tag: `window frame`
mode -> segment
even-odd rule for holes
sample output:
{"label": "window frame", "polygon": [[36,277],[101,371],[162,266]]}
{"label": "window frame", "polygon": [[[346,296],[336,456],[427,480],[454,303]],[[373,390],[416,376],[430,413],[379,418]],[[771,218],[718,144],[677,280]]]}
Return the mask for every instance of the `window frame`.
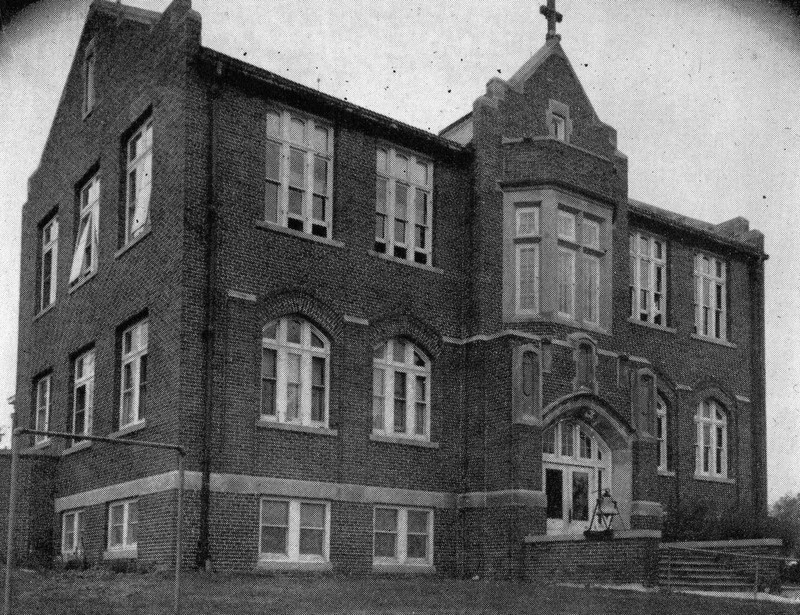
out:
{"label": "window frame", "polygon": [[[143,410],[146,406],[146,398],[148,374],[147,357],[149,353],[149,318],[143,318],[124,328],[121,334],[120,359],[120,399],[118,428],[122,429],[144,423]],[[125,423],[125,394],[131,392],[131,418]],[[131,387],[126,387],[126,365],[135,365],[131,369]],[[130,350],[126,350],[126,336],[130,333],[131,337]],[[142,364],[145,364],[145,380],[142,380]],[[145,404],[142,403],[142,396],[143,392],[145,397]]]}
{"label": "window frame", "polygon": [[[153,117],[147,117],[135,131],[126,139],[124,149],[125,155],[124,198],[125,202],[123,247],[129,245],[148,232],[151,225],[151,212],[153,161]],[[134,221],[137,211],[144,211],[143,220],[134,226]],[[131,147],[135,143],[137,147],[135,156],[131,159]],[[131,195],[131,185],[135,186],[135,195]],[[143,149],[139,151],[138,147],[139,143],[144,143]],[[148,180],[143,184],[141,180],[142,175]],[[147,198],[140,198],[144,192]],[[135,179],[131,181],[132,173]]]}
{"label": "window frame", "polygon": [[[39,377],[35,380],[34,389],[34,428],[38,431],[49,431],[49,426],[52,409],[52,385],[53,375],[51,371]],[[34,445],[44,445],[50,441],[50,437],[38,434],[34,434]],[[44,397],[44,404],[42,404],[42,394],[41,390],[44,385],[45,390]],[[43,421],[39,420],[43,414]],[[42,426],[41,422],[45,423]]]}
{"label": "window frame", "polygon": [[[373,566],[388,566],[429,567],[433,565],[434,559],[434,519],[435,509],[411,506],[397,506],[382,504],[376,504],[373,508]],[[375,554],[376,541],[375,537],[378,532],[376,528],[376,519],[378,510],[390,510],[396,513],[397,524],[395,544],[396,557],[380,556]],[[408,512],[421,512],[427,515],[426,526],[426,558],[414,558],[408,557]]]}
{"label": "window frame", "polygon": [[[514,303],[516,315],[535,315],[540,312],[541,268],[541,201],[517,201],[513,204],[514,210],[514,260],[515,290]],[[522,252],[533,252],[533,285],[532,292],[523,292]],[[532,219],[534,223],[532,229],[523,224],[522,219],[524,215],[534,213]],[[523,297],[533,295],[533,307],[523,307]]]}
{"label": "window frame", "polygon": [[[138,548],[138,528],[139,522],[138,499],[133,497],[132,499],[120,500],[108,503],[107,522],[107,539],[106,544],[107,550],[111,552],[126,551],[131,551]],[[122,527],[123,531],[122,542],[116,545],[112,544],[113,532],[113,510],[121,506],[123,509],[123,520]],[[130,521],[130,511],[133,504],[136,508],[136,522],[132,524]],[[136,541],[130,542],[131,525],[136,525]]]}
{"label": "window frame", "polygon": [[84,118],[90,114],[96,106],[97,102],[96,95],[96,46],[94,38],[87,45],[84,51],[84,56],[82,66],[82,113]]}
{"label": "window frame", "polygon": [[[668,244],[666,240],[653,234],[636,230],[629,233],[629,286],[630,318],[636,321],[667,327],[669,323],[667,310],[668,294],[668,269],[667,265],[668,251]],[[645,265],[647,269],[647,288],[642,283],[642,269]],[[661,271],[661,290],[659,293],[656,282]],[[660,246],[661,257],[657,256],[657,246]],[[642,241],[646,242],[646,251],[642,250]],[[660,296],[661,308],[656,307]],[[642,307],[642,300],[646,301],[646,307]],[[656,321],[660,318],[661,322]]]}
{"label": "window frame", "polygon": [[[381,436],[407,438],[423,441],[430,441],[431,423],[431,391],[432,387],[431,362],[426,353],[410,340],[400,337],[395,337],[381,343],[373,349],[373,412],[372,433]],[[404,420],[405,431],[396,431],[395,403],[396,399],[403,399],[406,409]],[[424,433],[418,433],[416,411],[419,403],[424,404],[425,414]],[[398,398],[395,385],[398,372],[404,374],[405,382],[404,392],[405,398]],[[395,345],[399,343],[404,345],[406,356],[405,362],[394,361]],[[425,386],[425,400],[421,403],[417,398],[417,386],[418,378],[424,378]],[[377,425],[378,414],[375,404],[378,398],[383,399],[383,429]],[[382,397],[376,389],[376,376],[379,372],[383,374]],[[416,355],[420,358],[424,365],[416,365]]]}
{"label": "window frame", "polygon": [[[696,462],[695,467],[695,476],[702,477],[727,479],[729,466],[728,429],[728,413],[726,408],[719,402],[711,397],[703,400],[699,403],[694,417],[696,426],[695,449]],[[708,448],[708,470],[704,470],[705,462],[704,451]],[[709,427],[709,441],[706,443],[705,432],[705,427]],[[703,413],[704,406],[708,408],[709,416],[705,417]],[[722,428],[722,437],[720,442],[718,429]],[[721,419],[716,418],[717,411],[721,415]],[[719,460],[720,471],[717,471],[717,464]]]}
{"label": "window frame", "polygon": [[660,394],[656,393],[656,428],[657,450],[657,469],[660,473],[669,471],[669,465],[668,448],[669,444],[668,421],[668,408],[665,400]]}
{"label": "window frame", "polygon": [[[694,334],[700,337],[715,340],[728,341],[728,284],[728,262],[724,259],[702,252],[695,253],[693,278],[694,284],[694,305],[695,311]],[[704,284],[707,280],[709,291],[708,296],[709,304],[705,305],[702,301]],[[704,308],[708,308],[708,329],[711,333],[706,333],[703,320]],[[704,272],[702,265],[704,260],[709,262],[708,272]],[[720,292],[721,303],[716,299],[718,290]],[[716,271],[721,271],[721,275],[717,275]]]}
{"label": "window frame", "polygon": [[[433,224],[434,194],[433,185],[434,163],[430,158],[384,143],[379,143],[376,148],[376,205],[375,209],[376,223],[376,231],[374,245],[375,252],[417,264],[433,266]],[[398,184],[407,187],[405,219],[401,219],[405,225],[402,242],[396,239],[396,222],[400,219],[396,210],[397,188]],[[417,215],[417,192],[427,194],[427,207],[424,213],[424,220],[420,220]],[[380,202],[378,195],[381,180],[386,183],[385,201],[386,209],[383,213],[378,209]],[[405,172],[395,173],[395,161],[400,158],[406,159]],[[383,216],[385,220],[383,238],[377,235],[377,221],[379,216]],[[417,230],[420,226],[424,228],[423,247],[418,246]],[[424,181],[419,181],[417,177],[418,167],[424,167]],[[404,250],[406,255],[401,255],[397,250]]]}
{"label": "window frame", "polygon": [[[287,498],[272,496],[262,496],[259,501],[258,560],[262,563],[289,562],[298,563],[326,563],[330,561],[330,528],[331,506],[329,501],[322,500]],[[264,527],[284,527],[282,526],[265,526],[263,514],[265,502],[277,502],[287,504],[286,547],[286,554],[271,553],[262,551],[262,541]],[[323,505],[325,512],[323,547],[323,555],[300,553],[301,515],[301,508],[303,504],[314,505]]]}
{"label": "window frame", "polygon": [[[82,554],[85,550],[83,547],[83,535],[84,525],[83,521],[84,513],[84,509],[75,509],[62,512],[61,556],[73,556]],[[71,546],[67,546],[68,527],[71,527],[72,542]],[[67,522],[71,517],[71,522]]]}
{"label": "window frame", "polygon": [[[274,319],[262,327],[261,344],[261,371],[259,379],[259,412],[260,420],[281,424],[297,425],[320,428],[328,428],[330,417],[330,393],[331,343],[327,336],[308,320],[299,315],[292,315]],[[298,416],[295,420],[287,418],[289,384],[288,375],[288,355],[299,355],[300,367],[299,385]],[[275,352],[275,389],[274,393],[275,407],[275,414],[264,414],[264,350],[271,350]],[[313,390],[315,386],[313,379],[313,362],[316,357],[325,360],[324,377],[323,420],[313,420]],[[287,332],[290,320],[300,322],[300,343],[289,342]],[[267,330],[273,323],[276,327],[276,335],[274,339],[265,337]],[[313,335],[322,340],[323,347],[313,347]]]}
{"label": "window frame", "polygon": [[[332,239],[333,187],[334,143],[334,124],[326,120],[291,109],[280,107],[270,107],[265,114],[265,153],[263,221],[289,230],[327,239]],[[298,189],[292,185],[291,154],[293,150],[303,152],[303,180],[300,215],[290,211],[291,201],[290,192]],[[327,167],[325,194],[315,191],[315,162],[318,157],[326,161]],[[270,177],[269,143],[278,144],[278,178]],[[324,196],[325,209],[322,219],[314,216],[314,195]],[[303,142],[293,140],[292,132],[293,120],[303,121]],[[268,184],[277,186],[275,209],[275,218],[271,220]],[[316,140],[318,128],[326,130],[325,150],[321,151]],[[271,132],[270,117],[278,117],[278,134]],[[299,220],[301,228],[295,228]]]}
{"label": "window frame", "polygon": [[[90,176],[81,186],[78,191],[78,223],[70,271],[69,284],[73,287],[79,285],[96,273],[98,265],[99,239],[99,223],[101,188],[99,169]],[[92,190],[96,188],[96,196],[92,198]],[[89,255],[88,264],[86,261],[87,247]]]}
{"label": "window frame", "polygon": [[[59,226],[57,214],[53,214],[39,227],[39,260],[37,294],[37,313],[41,313],[53,305],[56,301],[57,289]],[[46,259],[50,252],[50,262],[49,271],[46,271]],[[49,280],[49,287],[45,293],[45,279]]]}
{"label": "window frame", "polygon": [[[92,435],[94,398],[94,392],[96,361],[96,352],[93,347],[75,357],[73,364],[73,374],[71,424],[71,432],[76,435]],[[85,386],[84,400],[85,404],[83,411],[83,432],[76,432],[76,426],[78,411],[78,389]],[[92,359],[89,363],[90,372],[87,368],[86,363],[87,359]],[[75,443],[81,440],[77,438],[71,442]],[[79,376],[79,369],[82,365],[82,370]]]}

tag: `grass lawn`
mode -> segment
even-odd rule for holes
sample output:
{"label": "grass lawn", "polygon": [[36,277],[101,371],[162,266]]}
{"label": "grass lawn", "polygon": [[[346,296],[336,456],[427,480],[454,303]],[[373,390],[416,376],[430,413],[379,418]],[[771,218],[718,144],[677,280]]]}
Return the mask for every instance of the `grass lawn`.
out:
{"label": "grass lawn", "polygon": [[[726,600],[676,594],[628,592],[596,589],[581,589],[510,582],[471,581],[434,578],[359,578],[209,574],[192,572],[185,574],[183,613],[187,615],[233,615],[303,613],[460,614],[507,613],[554,615],[638,614],[725,615],[730,613],[765,614],[799,613],[794,605]],[[168,573],[118,574],[103,571],[37,572],[15,572],[14,614],[59,615],[167,615],[171,613],[172,579]]]}

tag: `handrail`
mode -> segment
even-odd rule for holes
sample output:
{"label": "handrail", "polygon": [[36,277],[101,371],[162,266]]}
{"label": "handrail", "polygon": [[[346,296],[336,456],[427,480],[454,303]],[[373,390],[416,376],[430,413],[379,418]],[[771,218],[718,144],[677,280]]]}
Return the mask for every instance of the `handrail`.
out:
{"label": "handrail", "polygon": [[783,557],[742,553],[712,549],[707,549],[679,546],[674,546],[667,543],[660,543],[659,548],[708,553],[716,555],[730,555],[730,556],[756,559],[773,560],[785,562],[796,561],[796,558],[788,557]]}

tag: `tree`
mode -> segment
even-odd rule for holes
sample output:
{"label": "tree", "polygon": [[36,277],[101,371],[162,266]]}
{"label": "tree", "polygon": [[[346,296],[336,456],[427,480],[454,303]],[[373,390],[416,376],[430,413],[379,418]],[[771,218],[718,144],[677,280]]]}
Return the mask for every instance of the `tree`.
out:
{"label": "tree", "polygon": [[783,496],[773,504],[769,514],[769,518],[770,528],[776,536],[782,538],[787,551],[796,555],[800,555],[800,493],[793,495],[787,494]]}

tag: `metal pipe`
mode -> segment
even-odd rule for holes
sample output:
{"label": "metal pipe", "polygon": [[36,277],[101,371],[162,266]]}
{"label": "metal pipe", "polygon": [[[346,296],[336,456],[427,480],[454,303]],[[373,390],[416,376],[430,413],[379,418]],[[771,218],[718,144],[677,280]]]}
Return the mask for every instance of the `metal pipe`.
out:
{"label": "metal pipe", "polygon": [[9,509],[7,517],[7,540],[4,597],[4,615],[11,615],[12,579],[12,571],[14,559],[14,532],[17,494],[17,479],[19,456],[19,433],[13,430],[11,436],[12,457],[10,475],[10,480]]}

